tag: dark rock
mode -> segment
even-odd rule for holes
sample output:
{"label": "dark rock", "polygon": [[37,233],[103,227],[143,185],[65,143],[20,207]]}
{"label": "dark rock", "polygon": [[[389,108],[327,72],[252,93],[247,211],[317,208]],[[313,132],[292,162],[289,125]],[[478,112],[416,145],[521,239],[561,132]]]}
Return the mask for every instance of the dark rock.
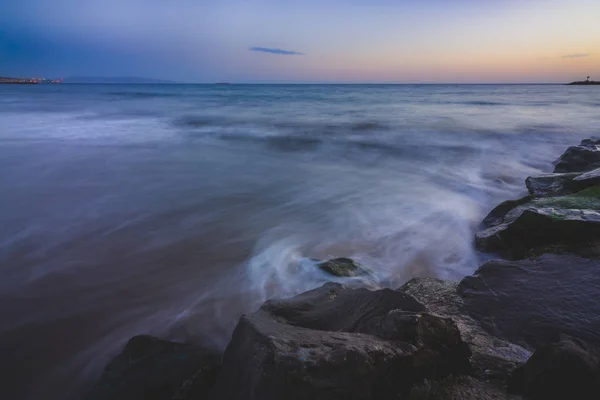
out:
{"label": "dark rock", "polygon": [[509,385],[511,391],[523,394],[533,400],[562,400],[566,399],[595,400],[600,398],[600,387],[596,384],[600,374],[600,354],[597,349],[590,346],[579,339],[563,336],[559,341],[545,345],[536,350],[532,357],[528,360],[526,364],[516,370]]}
{"label": "dark rock", "polygon": [[[572,180],[582,189],[584,189],[591,186],[600,185],[600,168],[595,169],[579,175]],[[580,185],[584,185],[583,187]]]}
{"label": "dark rock", "polygon": [[503,387],[486,381],[480,380],[470,376],[462,376],[456,377],[452,376],[440,381],[427,381],[413,388],[406,398],[406,400],[522,400],[521,396],[506,393]]}
{"label": "dark rock", "polygon": [[531,195],[536,197],[557,196],[575,193],[593,186],[600,185],[600,167],[591,171],[584,173],[543,174],[526,178],[526,185]]}
{"label": "dark rock", "polygon": [[400,310],[417,313],[428,311],[425,307],[408,294],[388,289],[373,291],[363,288],[351,288],[335,283],[328,283],[319,288],[303,293],[290,299],[267,301],[261,308],[279,321],[291,325],[318,330],[372,333],[373,327],[392,310]]}
{"label": "dark rock", "polygon": [[425,308],[410,296],[402,292],[389,290],[371,291],[364,289],[353,289],[337,284],[330,283],[289,300],[267,302],[256,314],[242,317],[225,352],[223,368],[216,391],[221,399],[333,399],[394,399],[425,378],[437,379],[452,374],[461,374],[469,369],[469,350],[452,320],[435,316],[425,312]]}
{"label": "dark rock", "polygon": [[335,276],[342,277],[350,277],[367,275],[368,271],[363,267],[357,263],[353,260],[348,258],[335,258],[327,261],[319,262],[316,266],[325,272]]}
{"label": "dark rock", "polygon": [[99,382],[87,398],[91,400],[156,400],[189,399],[200,400],[206,397],[214,384],[220,365],[220,356],[216,354],[192,345],[171,342],[148,336],[136,336],[129,341],[122,352],[108,364]]}
{"label": "dark rock", "polygon": [[535,199],[508,212],[500,224],[496,219],[495,224],[476,234],[476,245],[480,250],[502,253],[514,258],[521,258],[526,256],[529,251],[537,247],[548,247],[560,245],[575,252],[586,253],[593,253],[600,239],[600,200],[598,187],[592,187],[574,194],[565,196]]}
{"label": "dark rock", "polygon": [[525,196],[521,198],[516,200],[509,200],[505,201],[493,209],[484,219],[482,223],[483,227],[488,227],[495,226],[503,222],[505,217],[509,212],[517,207],[530,202],[533,198],[533,196]]}
{"label": "dark rock", "polygon": [[[433,278],[414,278],[398,289],[414,296],[418,301],[422,303],[434,314],[452,318],[461,332],[461,337],[469,346],[472,353],[471,361],[472,369],[471,374],[477,379],[487,382],[495,382],[496,386],[503,387],[512,370],[526,362],[531,354],[529,350],[492,335],[483,328],[480,323],[472,318],[467,311],[462,298],[457,293],[458,282],[444,281]],[[457,392],[466,392],[462,389]],[[487,388],[487,384],[482,386]],[[495,394],[499,390],[494,390]]]}
{"label": "dark rock", "polygon": [[559,334],[567,334],[580,337],[595,345],[600,345],[600,265],[600,261],[567,255],[555,255],[547,254],[535,259],[516,261],[490,261],[481,266],[474,275],[463,279],[458,286],[458,292],[463,299],[466,311],[491,334],[531,348],[537,347],[555,340]]}
{"label": "dark rock", "polygon": [[580,173],[568,173],[560,174],[556,174],[544,174],[528,177],[526,180],[526,185],[530,194],[536,197],[553,196],[570,194],[586,187],[580,188],[574,180]]}
{"label": "dark rock", "polygon": [[581,145],[569,147],[555,163],[555,173],[578,172],[582,172],[592,170],[600,167],[600,150],[592,140],[584,140]]}
{"label": "dark rock", "polygon": [[600,145],[600,139],[596,137],[591,137],[593,138],[583,139],[580,145],[583,146],[595,146]]}

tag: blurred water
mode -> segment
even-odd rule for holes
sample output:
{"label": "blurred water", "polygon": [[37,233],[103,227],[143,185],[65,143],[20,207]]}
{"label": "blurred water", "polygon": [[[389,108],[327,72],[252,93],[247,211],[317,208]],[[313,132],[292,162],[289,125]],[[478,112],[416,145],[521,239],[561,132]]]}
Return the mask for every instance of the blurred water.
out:
{"label": "blurred water", "polygon": [[292,295],[332,280],[306,262],[306,258],[354,257],[375,271],[367,285],[395,287],[416,275],[458,279],[474,270],[483,257],[474,251],[471,240],[480,220],[497,202],[523,194],[525,176],[552,170],[551,162],[568,146],[597,133],[600,126],[600,92],[588,87],[507,85],[324,86],[181,85],[40,85],[0,87],[0,376],[6,377],[5,398],[36,399],[78,399],[127,339],[141,332],[223,348],[240,314],[253,311],[266,298]]}

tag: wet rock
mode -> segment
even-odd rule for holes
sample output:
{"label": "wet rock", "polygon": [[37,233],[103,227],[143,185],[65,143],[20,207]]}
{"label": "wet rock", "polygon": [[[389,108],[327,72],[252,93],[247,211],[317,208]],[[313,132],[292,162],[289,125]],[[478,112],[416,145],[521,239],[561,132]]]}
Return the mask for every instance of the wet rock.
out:
{"label": "wet rock", "polygon": [[597,185],[600,185],[600,168],[595,169],[579,175],[573,179],[573,180],[579,184],[583,184],[586,187]]}
{"label": "wet rock", "polygon": [[597,140],[591,139],[586,139],[578,146],[569,147],[556,162],[554,172],[558,173],[575,172],[582,172],[592,170],[600,167],[600,149],[598,146]]}
{"label": "wet rock", "polygon": [[[504,392],[504,384],[513,370],[527,361],[531,354],[529,350],[495,336],[486,331],[479,322],[472,318],[465,307],[463,299],[457,292],[458,282],[444,281],[433,278],[415,278],[403,285],[399,290],[412,295],[427,307],[431,313],[445,317],[450,317],[456,324],[463,340],[469,347],[472,353],[471,362],[472,368],[471,375],[478,380],[484,382],[483,387],[488,388],[490,382],[499,388],[493,389],[494,393]],[[462,388],[458,393],[467,391]]]}
{"label": "wet rock", "polygon": [[482,223],[483,226],[488,227],[495,226],[503,222],[505,217],[509,212],[517,207],[530,202],[533,198],[533,196],[525,196],[521,198],[516,200],[509,200],[505,201],[493,209],[484,219]]}
{"label": "wet rock", "polygon": [[463,299],[466,312],[484,328],[493,335],[530,348],[534,348],[555,340],[559,334],[567,334],[577,336],[595,345],[600,345],[600,264],[600,260],[589,259],[570,255],[546,254],[538,258],[518,261],[490,261],[481,266],[474,275],[464,278],[458,286],[458,292]]}
{"label": "wet rock", "polygon": [[189,399],[199,400],[207,397],[216,380],[220,365],[220,356],[216,354],[192,345],[171,342],[144,335],[132,338],[127,344],[122,352],[107,365],[99,382],[86,399],[91,400],[185,400]]}
{"label": "wet rock", "polygon": [[516,370],[510,383],[511,391],[523,394],[531,400],[562,400],[566,399],[595,400],[600,398],[600,385],[598,385],[600,376],[600,354],[597,349],[576,338],[562,336],[559,341],[539,347],[526,364]]}
{"label": "wet rock", "polygon": [[552,196],[570,194],[586,187],[581,187],[573,180],[580,174],[576,173],[567,173],[561,174],[555,173],[557,174],[544,174],[528,177],[526,180],[526,185],[530,194],[537,197]]}
{"label": "wet rock", "polygon": [[514,258],[523,258],[533,249],[537,247],[545,247],[549,249],[553,246],[561,246],[575,252],[584,254],[594,253],[600,239],[600,187],[592,187],[571,195],[534,199],[509,211],[499,223],[499,217],[493,221],[496,225],[492,225],[476,234],[476,245],[481,250],[501,253]]}
{"label": "wet rock", "polygon": [[458,377],[450,377],[438,382],[434,381],[427,381],[419,385],[414,387],[406,398],[406,400],[521,400],[522,396],[507,393],[503,387],[468,376],[462,376]]}
{"label": "wet rock", "polygon": [[542,174],[526,178],[526,185],[531,195],[538,197],[557,196],[575,193],[593,186],[600,185],[600,167],[591,171],[584,173]]}
{"label": "wet rock", "polygon": [[329,283],[322,287],[288,300],[267,302],[258,312],[241,318],[225,354],[223,368],[216,391],[220,399],[383,399],[393,399],[408,392],[412,386],[426,378],[435,379],[442,378],[451,373],[460,375],[469,369],[469,349],[461,339],[459,331],[451,320],[426,313],[424,307],[406,293],[390,290],[371,291],[364,289],[353,289],[337,284]]}
{"label": "wet rock", "polygon": [[392,310],[401,310],[415,313],[426,312],[426,308],[413,297],[407,294],[389,289],[373,291],[363,288],[351,288],[335,283],[328,283],[319,288],[303,293],[290,299],[276,300],[269,300],[261,308],[273,317],[286,324],[307,328],[325,331],[337,331],[371,333],[376,325]]}
{"label": "wet rock", "polygon": [[595,146],[600,145],[600,139],[596,137],[591,138],[582,140],[581,144],[579,145],[584,146]]}
{"label": "wet rock", "polygon": [[340,277],[346,277],[363,276],[368,274],[367,270],[359,264],[353,260],[348,258],[337,258],[321,262],[318,262],[317,267],[329,274]]}

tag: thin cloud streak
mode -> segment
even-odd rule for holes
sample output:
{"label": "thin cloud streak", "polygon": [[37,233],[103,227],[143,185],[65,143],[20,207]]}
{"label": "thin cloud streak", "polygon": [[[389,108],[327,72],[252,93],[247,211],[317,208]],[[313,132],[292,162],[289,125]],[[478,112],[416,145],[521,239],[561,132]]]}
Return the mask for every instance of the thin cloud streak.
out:
{"label": "thin cloud streak", "polygon": [[573,54],[569,54],[561,56],[561,58],[566,59],[572,59],[589,57],[591,55],[588,53],[575,53]]}
{"label": "thin cloud streak", "polygon": [[298,52],[294,51],[284,50],[275,48],[253,47],[252,47],[248,49],[251,51],[268,53],[280,55],[303,55],[305,54]]}

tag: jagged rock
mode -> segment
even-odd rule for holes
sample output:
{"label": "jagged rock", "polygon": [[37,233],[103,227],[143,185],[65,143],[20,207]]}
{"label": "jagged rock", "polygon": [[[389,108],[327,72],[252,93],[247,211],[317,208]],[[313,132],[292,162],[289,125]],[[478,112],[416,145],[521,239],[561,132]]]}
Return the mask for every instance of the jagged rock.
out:
{"label": "jagged rock", "polygon": [[546,254],[538,258],[518,261],[490,261],[481,266],[474,275],[464,278],[458,286],[458,292],[464,301],[465,310],[489,332],[493,335],[530,348],[534,348],[556,339],[559,334],[577,335],[595,345],[600,345],[600,266],[600,260],[589,259],[568,255]]}
{"label": "jagged rock", "polygon": [[598,146],[598,141],[594,139],[584,139],[579,146],[573,146],[568,148],[555,163],[555,173],[576,172],[582,172],[591,170],[600,167],[600,149]]}
{"label": "jagged rock", "polygon": [[357,263],[353,260],[348,258],[336,258],[325,261],[317,263],[317,267],[325,272],[335,276],[342,277],[350,277],[367,275],[368,271],[363,267]]}
{"label": "jagged rock", "polygon": [[[450,317],[456,324],[461,333],[461,337],[468,345],[472,353],[471,361],[473,377],[483,382],[490,383],[495,383],[493,393],[503,392],[503,385],[513,370],[527,361],[531,354],[529,350],[492,335],[483,328],[480,323],[471,317],[465,307],[463,299],[457,292],[458,282],[446,281],[433,278],[415,278],[408,282],[398,289],[413,296],[427,307],[431,313],[445,317]],[[496,398],[490,394],[489,398]],[[487,384],[481,387],[488,388]],[[487,398],[482,396],[477,398]]]}
{"label": "jagged rock", "polygon": [[335,283],[328,283],[320,288],[303,293],[290,299],[272,300],[265,302],[261,309],[286,324],[324,331],[335,331],[372,333],[376,325],[393,310],[399,310],[416,313],[427,312],[426,308],[413,297],[407,294],[389,289],[373,291],[363,288],[351,288]]}
{"label": "jagged rock", "polygon": [[600,145],[600,139],[596,137],[591,137],[593,138],[583,139],[580,145],[583,146],[593,146]]}
{"label": "jagged rock", "polygon": [[349,288],[338,284],[328,283],[322,287],[288,300],[267,302],[258,312],[241,318],[225,354],[223,368],[216,391],[220,399],[291,399],[357,399],[394,399],[425,378],[435,379],[466,372],[469,368],[469,350],[452,320],[428,314],[423,306],[406,293],[387,289],[376,291]]}
{"label": "jagged rock", "polygon": [[192,345],[171,342],[143,335],[134,337],[129,341],[122,352],[107,365],[99,382],[86,399],[91,400],[185,400],[189,399],[200,400],[206,397],[214,384],[220,365],[220,356],[216,354]]}
{"label": "jagged rock", "polygon": [[503,202],[492,210],[484,219],[482,223],[483,227],[490,227],[495,226],[501,224],[506,216],[509,212],[517,207],[527,203],[531,201],[535,197],[531,196],[525,196],[521,198],[516,200],[508,200]]}
{"label": "jagged rock", "polygon": [[539,347],[526,364],[516,370],[513,375],[510,385],[511,391],[524,394],[531,400],[562,400],[566,399],[595,400],[600,398],[600,352],[595,348],[578,339],[566,336],[562,336],[559,341]]}
{"label": "jagged rock", "polygon": [[567,196],[551,197],[534,199],[507,212],[499,224],[500,218],[496,218],[492,221],[496,225],[491,225],[476,234],[476,246],[482,250],[502,253],[515,258],[521,258],[537,247],[544,247],[549,249],[553,246],[563,247],[571,251],[583,254],[595,254],[600,237],[600,188],[596,186]]}
{"label": "jagged rock", "polygon": [[555,173],[553,174],[542,174],[528,177],[526,180],[526,185],[530,194],[536,197],[553,196],[569,194],[585,188],[585,186],[580,188],[574,180],[580,173],[562,173],[564,174]]}
{"label": "jagged rock", "polygon": [[573,180],[579,184],[583,184],[584,186],[583,188],[596,185],[600,185],[600,168],[595,169],[579,175],[573,179]]}
{"label": "jagged rock", "polygon": [[454,377],[452,376],[438,382],[434,381],[427,381],[413,388],[406,398],[406,400],[522,400],[521,396],[508,393],[502,386],[493,384],[470,376],[464,376]]}
{"label": "jagged rock", "polygon": [[526,185],[531,195],[536,197],[557,196],[575,193],[593,186],[600,185],[600,167],[591,171],[584,173],[564,173],[544,174],[528,177],[526,180]]}

